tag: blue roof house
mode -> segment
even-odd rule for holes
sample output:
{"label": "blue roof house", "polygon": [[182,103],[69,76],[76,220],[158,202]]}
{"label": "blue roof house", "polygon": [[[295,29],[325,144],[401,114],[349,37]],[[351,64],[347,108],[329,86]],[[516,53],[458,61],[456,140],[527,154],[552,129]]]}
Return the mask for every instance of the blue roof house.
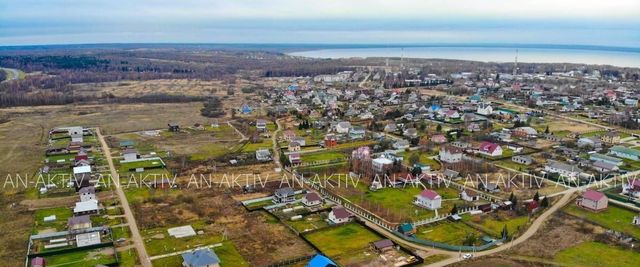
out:
{"label": "blue roof house", "polygon": [[326,256],[319,254],[318,254],[312,258],[307,264],[306,267],[337,267],[338,265]]}
{"label": "blue roof house", "polygon": [[183,266],[188,267],[220,267],[220,261],[217,255],[209,248],[199,249],[189,252],[182,254],[183,262]]}
{"label": "blue roof house", "polygon": [[247,104],[245,104],[241,107],[241,111],[243,114],[247,114],[252,112],[252,108]]}

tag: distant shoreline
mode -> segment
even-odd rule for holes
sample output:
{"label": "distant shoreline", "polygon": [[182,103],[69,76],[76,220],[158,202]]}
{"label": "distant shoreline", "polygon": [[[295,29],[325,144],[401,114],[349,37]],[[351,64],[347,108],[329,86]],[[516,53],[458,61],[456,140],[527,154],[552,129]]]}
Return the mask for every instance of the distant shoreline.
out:
{"label": "distant shoreline", "polygon": [[188,48],[219,49],[278,50],[291,52],[294,51],[306,51],[332,49],[355,49],[378,48],[489,48],[537,49],[577,50],[596,51],[609,51],[635,53],[640,54],[640,47],[611,46],[597,45],[577,45],[555,44],[538,44],[496,43],[430,43],[422,44],[418,43],[398,44],[329,44],[307,43],[89,43],[85,44],[48,44],[18,45],[0,45],[0,51],[23,50],[69,49],[93,49],[97,48],[110,49],[153,48]]}
{"label": "distant shoreline", "polygon": [[401,57],[408,58],[454,60],[505,63],[514,62],[517,56],[520,63],[547,64],[574,64],[597,65],[608,65],[626,68],[640,68],[640,52],[630,51],[622,49],[609,49],[605,47],[597,47],[593,49],[577,46],[573,48],[569,46],[558,47],[554,46],[482,46],[461,45],[457,46],[428,46],[381,48],[353,48],[323,49],[289,52],[288,55],[315,58],[328,58],[332,59],[349,58],[397,58]]}

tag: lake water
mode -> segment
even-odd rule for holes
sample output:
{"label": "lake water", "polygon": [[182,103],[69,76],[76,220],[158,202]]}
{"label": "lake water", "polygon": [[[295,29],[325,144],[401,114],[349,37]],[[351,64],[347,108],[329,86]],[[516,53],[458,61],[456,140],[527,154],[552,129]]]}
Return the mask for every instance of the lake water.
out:
{"label": "lake water", "polygon": [[[403,48],[395,47],[393,48],[354,48],[324,49],[296,52],[290,53],[290,55],[317,58],[385,57],[425,58],[466,60],[488,62],[513,62],[516,55],[516,48],[494,47],[405,47]],[[518,48],[518,62],[537,63],[570,63],[593,64],[603,64],[624,67],[640,67],[640,53],[636,52],[601,50],[538,48]]]}

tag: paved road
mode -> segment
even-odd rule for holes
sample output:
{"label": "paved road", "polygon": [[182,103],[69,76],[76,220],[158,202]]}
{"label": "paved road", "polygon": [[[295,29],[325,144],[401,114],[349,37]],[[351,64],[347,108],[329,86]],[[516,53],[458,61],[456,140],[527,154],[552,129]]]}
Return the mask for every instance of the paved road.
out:
{"label": "paved road", "polygon": [[151,262],[144,246],[144,243],[139,231],[137,224],[123,190],[120,185],[119,176],[113,163],[110,149],[101,133],[99,128],[96,128],[96,134],[101,144],[103,151],[108,163],[111,174],[111,179],[115,186],[116,192],[121,204],[132,234],[131,240],[136,248],[142,266],[147,267],[152,267]]}

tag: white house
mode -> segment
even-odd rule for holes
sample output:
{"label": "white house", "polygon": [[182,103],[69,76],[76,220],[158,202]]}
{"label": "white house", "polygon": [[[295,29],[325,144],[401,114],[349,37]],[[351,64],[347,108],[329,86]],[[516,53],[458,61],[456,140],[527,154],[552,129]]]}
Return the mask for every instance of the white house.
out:
{"label": "white house", "polygon": [[482,104],[478,105],[477,112],[479,114],[487,116],[492,114],[493,113],[493,109],[491,105],[484,103],[480,103]]}
{"label": "white house", "polygon": [[333,207],[331,212],[329,213],[328,218],[329,221],[334,224],[346,223],[352,220],[353,215],[343,207]]}
{"label": "white house", "polygon": [[350,122],[344,121],[336,124],[334,128],[336,133],[346,134],[348,133],[351,127],[351,126]]}
{"label": "white house", "polygon": [[417,195],[414,203],[419,206],[432,210],[435,210],[440,208],[442,199],[440,195],[436,192],[432,190],[426,189],[425,189],[418,196]]}
{"label": "white house", "polygon": [[317,193],[313,192],[308,192],[303,198],[301,202],[306,206],[309,207],[320,205],[322,204],[322,199]]}
{"label": "white house", "polygon": [[90,200],[81,202],[77,202],[73,211],[74,215],[96,214],[97,214],[99,209],[98,205],[98,201],[94,199]]}
{"label": "white house", "polygon": [[479,200],[479,196],[477,192],[468,189],[464,189],[460,194],[460,198],[463,200],[471,202]]}
{"label": "white house", "polygon": [[373,160],[372,161],[372,167],[374,171],[380,173],[384,172],[392,166],[393,162],[393,161],[387,158],[381,157]]}
{"label": "white house", "polygon": [[461,149],[456,147],[450,146],[445,146],[440,149],[439,153],[439,157],[440,161],[441,161],[449,163],[456,163],[462,161],[462,158],[463,154]]}
{"label": "white house", "polygon": [[545,171],[547,171],[553,173],[557,173],[565,177],[569,177],[574,178],[578,177],[584,171],[579,168],[573,165],[566,164],[561,162],[554,161],[550,161],[545,167]]}
{"label": "white house", "polygon": [[128,162],[137,160],[138,158],[138,151],[134,149],[129,148],[125,150],[124,149],[123,154],[124,162]]}

